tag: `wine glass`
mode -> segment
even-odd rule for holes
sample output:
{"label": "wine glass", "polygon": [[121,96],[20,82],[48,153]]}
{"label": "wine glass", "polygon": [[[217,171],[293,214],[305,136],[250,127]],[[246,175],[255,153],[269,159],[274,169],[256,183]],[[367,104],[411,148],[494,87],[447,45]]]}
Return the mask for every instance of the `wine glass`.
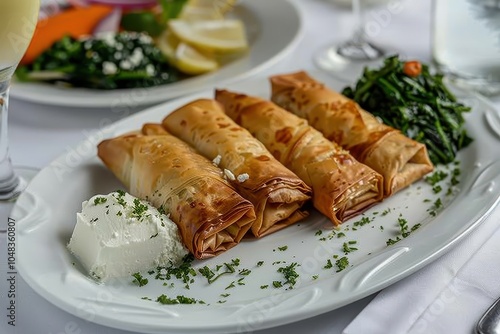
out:
{"label": "wine glass", "polygon": [[0,202],[13,201],[23,190],[27,184],[26,180],[20,177],[12,165],[9,153],[7,126],[10,82],[14,72],[29,45],[37,23],[40,4],[39,0],[4,0],[0,2]]}
{"label": "wine glass", "polygon": [[329,46],[316,55],[315,60],[316,64],[319,68],[328,72],[341,79],[350,80],[360,75],[364,67],[379,62],[385,54],[386,56],[386,51],[367,40],[365,29],[364,11],[362,7],[367,5],[366,0],[350,0],[355,23],[354,28],[354,32],[350,39],[340,44]]}

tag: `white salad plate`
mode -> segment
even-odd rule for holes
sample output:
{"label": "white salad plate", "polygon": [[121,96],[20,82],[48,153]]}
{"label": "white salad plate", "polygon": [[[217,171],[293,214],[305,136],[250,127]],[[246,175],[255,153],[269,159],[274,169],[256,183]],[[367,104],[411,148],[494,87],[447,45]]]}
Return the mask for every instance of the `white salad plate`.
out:
{"label": "white salad plate", "polygon": [[271,66],[281,59],[286,53],[298,43],[302,34],[302,23],[301,14],[293,3],[286,0],[273,1],[265,0],[240,0],[235,7],[231,15],[242,20],[245,26],[250,47],[248,53],[242,57],[230,62],[214,72],[193,77],[169,84],[147,88],[124,89],[114,90],[99,90],[82,88],[62,87],[45,83],[29,83],[13,81],[10,94],[12,98],[38,103],[52,105],[78,107],[110,107],[151,105],[184,95],[205,89],[217,83],[228,83],[247,78]]}
{"label": "white salad plate", "polygon": [[[136,129],[146,122],[159,122],[172,110],[199,97],[213,98],[213,90],[208,90],[161,104],[122,120],[98,132],[54,161],[37,175],[17,201],[11,216],[17,221],[18,271],[30,287],[44,298],[69,313],[95,323],[120,329],[148,333],[210,333],[243,332],[272,327],[315,316],[346,305],[380,290],[407,276],[438,258],[482,222],[500,200],[500,141],[499,114],[486,100],[470,95],[458,95],[461,100],[472,106],[473,110],[466,114],[467,131],[475,140],[458,154],[457,163],[438,167],[450,175],[457,169],[459,184],[450,189],[450,177],[440,183],[442,190],[436,194],[425,180],[419,181],[335,229],[325,217],[313,210],[310,216],[299,223],[258,240],[246,239],[235,247],[212,259],[192,262],[196,270],[206,265],[211,268],[239,259],[235,273],[224,275],[211,284],[199,273],[187,289],[181,281],[174,278],[166,281],[156,279],[154,274],[142,273],[150,282],[141,288],[129,277],[98,283],[90,278],[66,248],[82,202],[97,194],[105,194],[123,187],[96,157],[96,144],[103,139]],[[257,77],[230,86],[231,90],[268,98],[270,93],[267,78]],[[284,276],[278,269],[292,265],[299,276],[293,286],[274,287],[273,281],[284,281]],[[186,305],[162,305],[155,300],[163,294],[171,298],[182,296],[206,302]],[[314,72],[316,77],[335,89],[342,89],[344,84]],[[400,224],[407,221],[408,230],[419,224],[409,236],[402,238]],[[339,272],[336,261],[345,256],[350,264]],[[433,208],[439,198],[444,206],[438,209]],[[386,243],[399,237],[401,241],[390,245]],[[239,274],[244,268],[252,271],[247,275]],[[215,88],[229,88],[221,83]]]}

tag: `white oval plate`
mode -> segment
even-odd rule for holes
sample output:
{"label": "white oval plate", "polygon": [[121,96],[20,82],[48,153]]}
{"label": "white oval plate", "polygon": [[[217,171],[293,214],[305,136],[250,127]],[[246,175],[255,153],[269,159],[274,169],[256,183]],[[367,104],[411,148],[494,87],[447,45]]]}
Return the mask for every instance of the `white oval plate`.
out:
{"label": "white oval plate", "polygon": [[[19,199],[13,211],[18,233],[18,270],[27,283],[39,294],[65,311],[90,321],[111,327],[148,333],[213,333],[250,331],[289,323],[330,311],[369,295],[407,276],[440,256],[480,223],[500,200],[500,170],[499,137],[487,124],[487,114],[497,112],[483,99],[464,96],[459,97],[473,106],[473,111],[466,116],[468,131],[476,140],[459,154],[461,172],[458,192],[445,196],[448,186],[444,183],[442,193],[434,194],[429,184],[420,181],[374,207],[362,216],[370,222],[361,226],[359,217],[348,220],[333,236],[331,223],[315,211],[304,221],[258,240],[247,239],[236,247],[213,259],[194,262],[195,269],[207,265],[211,267],[239,258],[241,263],[238,269],[251,269],[250,275],[242,276],[237,273],[223,276],[209,286],[199,273],[188,290],[180,281],[172,280],[164,287],[163,282],[144,272],[150,283],[141,288],[131,283],[132,276],[99,285],[89,277],[65,248],[75,225],[75,215],[81,208],[81,202],[98,193],[104,194],[123,187],[96,157],[96,144],[104,138],[139,128],[144,122],[157,122],[174,109],[198,97],[213,97],[213,91],[206,91],[160,105],[134,115],[98,132],[66,154],[58,158],[40,172]],[[267,78],[256,79],[233,85],[229,89],[269,98]],[[293,289],[275,288],[272,282],[284,279],[277,269],[297,262],[296,272],[300,275]],[[172,298],[181,295],[205,301],[208,305],[161,305],[155,301],[163,293]],[[398,218],[407,219],[409,228],[420,223],[420,228],[394,245],[386,246],[387,239],[395,239],[400,232]],[[347,256],[350,264],[346,270],[336,272],[335,257]],[[437,198],[441,198],[444,206],[434,218],[429,211]],[[335,89],[341,89],[343,85],[318,73],[317,77]],[[357,250],[344,255],[343,246],[344,242]],[[456,166],[452,164],[447,171],[451,173]],[[327,269],[328,260],[334,267]],[[341,231],[346,236],[338,237]]]}
{"label": "white oval plate", "polygon": [[231,15],[244,21],[250,45],[250,49],[247,55],[224,66],[215,72],[194,77],[170,84],[148,88],[110,90],[97,90],[81,88],[65,88],[43,83],[29,83],[13,82],[10,94],[12,98],[33,102],[52,105],[82,107],[117,107],[129,103],[132,98],[134,106],[145,105],[151,105],[177,97],[205,89],[215,84],[232,82],[246,78],[272,66],[296,44],[300,38],[302,31],[302,22],[300,13],[293,3],[285,0],[280,1],[258,0],[240,0]]}

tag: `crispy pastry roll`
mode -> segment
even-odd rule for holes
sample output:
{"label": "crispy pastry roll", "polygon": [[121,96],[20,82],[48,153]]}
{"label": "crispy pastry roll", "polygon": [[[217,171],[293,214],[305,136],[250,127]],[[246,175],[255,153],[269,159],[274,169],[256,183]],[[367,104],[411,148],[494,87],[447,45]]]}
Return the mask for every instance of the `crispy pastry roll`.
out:
{"label": "crispy pastry roll", "polygon": [[144,135],[140,133],[133,133],[102,141],[98,146],[98,155],[105,164],[127,188],[132,195],[148,200],[155,206],[163,209],[178,226],[183,242],[192,254],[199,259],[212,257],[237,245],[250,228],[255,218],[254,207],[249,201],[241,197],[236,191],[222,176],[221,171],[208,160],[195,152],[190,146],[163,130],[162,135]]}
{"label": "crispy pastry roll", "polygon": [[252,233],[257,237],[261,237],[297,222],[307,216],[307,212],[301,209],[304,203],[311,198],[311,189],[296,175],[284,166],[271,155],[265,147],[246,130],[231,120],[224,112],[220,104],[214,100],[206,99],[200,99],[183,106],[165,117],[162,125],[170,132],[191,145],[200,153],[218,165],[224,172],[227,178],[235,187],[242,196],[254,204],[257,218],[252,226]]}
{"label": "crispy pastry roll", "polygon": [[362,212],[383,199],[382,176],[370,168],[358,162],[346,151],[336,144],[325,138],[320,132],[309,126],[306,120],[300,118],[269,101],[219,89],[216,93],[216,99],[224,105],[227,114],[239,124],[249,130],[256,138],[260,140],[277,159],[294,172],[313,189],[313,203],[316,209],[325,215],[336,225]]}
{"label": "crispy pastry roll", "polygon": [[305,72],[300,72],[271,77],[272,95],[272,101],[284,108],[307,120],[309,124],[320,131],[327,138],[339,144],[346,149],[359,161],[369,166],[381,174],[384,179],[384,195],[389,196],[414,182],[433,170],[433,166],[428,156],[425,145],[407,137],[397,130],[380,122],[371,114],[363,109],[355,102],[312,78]]}

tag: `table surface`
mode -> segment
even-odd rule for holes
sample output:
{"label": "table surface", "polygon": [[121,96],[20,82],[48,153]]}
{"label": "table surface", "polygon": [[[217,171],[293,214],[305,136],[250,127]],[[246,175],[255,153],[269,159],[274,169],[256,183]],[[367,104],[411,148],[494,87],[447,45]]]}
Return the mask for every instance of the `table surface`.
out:
{"label": "table surface", "polygon": [[[9,133],[11,156],[14,165],[34,167],[39,169],[49,164],[55,158],[71,150],[72,146],[87,138],[90,133],[98,128],[103,115],[112,120],[117,120],[124,116],[105,109],[89,109],[46,106],[11,99],[9,119]],[[56,307],[35,293],[18,275],[16,279],[16,327],[9,326],[4,315],[6,304],[4,297],[7,290],[7,256],[3,252],[0,256],[0,291],[2,295],[0,317],[0,332],[29,334],[90,333],[117,334],[126,332],[93,324],[75,317]],[[348,38],[352,31],[354,21],[348,7],[335,5],[332,0],[290,0],[299,7],[303,18],[303,36],[298,45],[273,67],[256,75],[261,76],[298,69],[314,69],[313,55],[329,44],[340,42]],[[426,62],[430,61],[431,0],[402,0],[391,2],[397,4],[400,10],[391,13],[388,2],[371,8],[367,15],[367,21],[375,29],[371,36],[380,46],[395,50],[406,57],[419,59]],[[284,326],[258,331],[256,333],[340,333],[374,296],[372,295],[347,306],[319,316]],[[1,252],[5,249],[5,238],[0,237]],[[130,113],[136,112],[142,108],[131,108]],[[497,106],[500,101],[493,101]],[[7,217],[0,218],[6,221]]]}

